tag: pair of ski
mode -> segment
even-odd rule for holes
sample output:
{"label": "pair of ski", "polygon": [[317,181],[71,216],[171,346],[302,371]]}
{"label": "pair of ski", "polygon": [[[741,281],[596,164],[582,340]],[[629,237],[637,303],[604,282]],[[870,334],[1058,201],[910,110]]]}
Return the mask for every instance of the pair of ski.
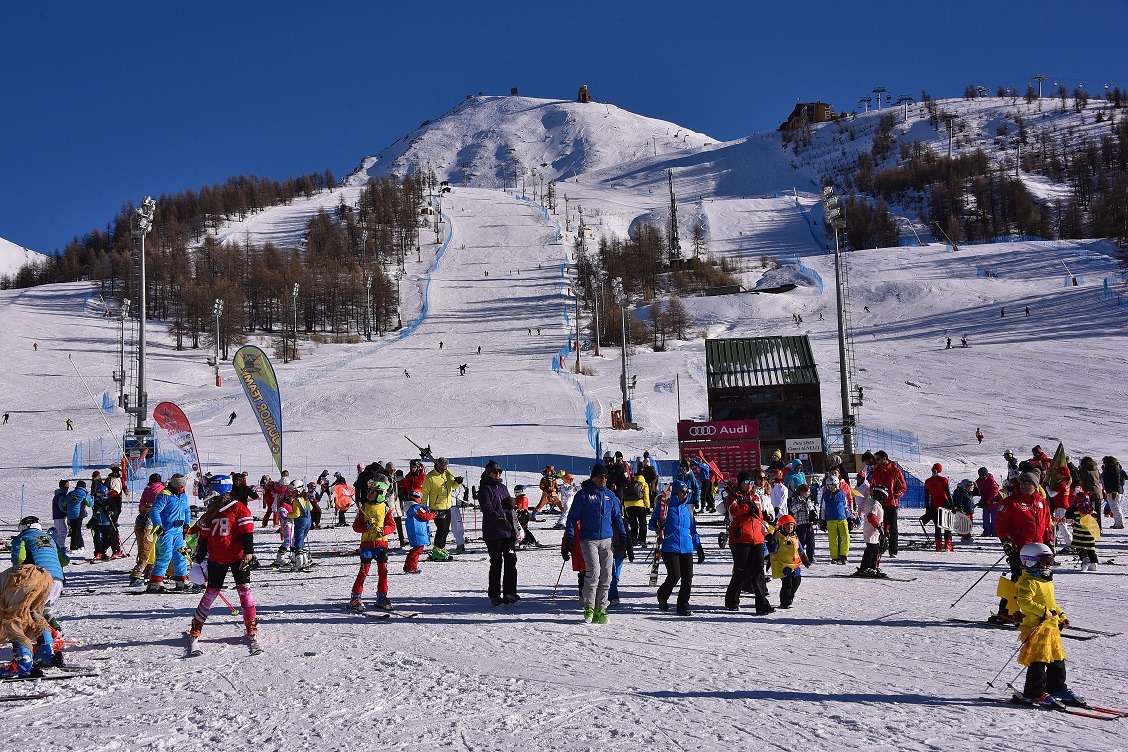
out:
{"label": "pair of ski", "polygon": [[661,550],[666,519],[668,508],[668,502],[669,496],[667,494],[659,498],[659,519],[656,532],[655,543],[652,553],[652,559],[649,577],[649,584],[652,588],[657,586],[659,577],[659,565],[661,558]]}
{"label": "pair of ski", "polygon": [[[30,681],[57,681],[81,678],[97,677],[101,673],[88,667],[73,666],[75,667],[53,668],[49,671],[56,671],[60,673],[47,673],[41,676],[11,677],[0,679],[0,683],[12,683]],[[17,702],[48,698],[54,696],[56,692],[39,691],[19,694],[0,695],[0,702]]]}
{"label": "pair of ski", "polygon": [[[1061,633],[1062,638],[1083,641],[1089,640],[1104,636],[1108,637],[1119,636],[1120,633],[1103,632],[1096,630],[1091,630],[1070,625],[1067,630]],[[988,621],[956,618],[949,618],[949,622],[984,628],[1013,631],[1017,630],[1017,625],[1007,624],[999,624]]]}
{"label": "pair of ski", "polygon": [[346,610],[352,613],[368,618],[376,620],[387,620],[394,616],[405,619],[410,619],[419,616],[419,612],[401,611],[393,609],[387,609],[375,608],[372,610],[359,611],[346,606]]}
{"label": "pair of ski", "polygon": [[869,580],[878,581],[901,582],[912,582],[918,579],[916,577],[906,578],[901,578],[889,576],[880,577],[866,576],[855,574],[849,574],[845,575],[832,575],[833,577],[840,578],[848,578],[856,580]]}
{"label": "pair of ski", "polygon": [[[184,659],[195,658],[203,655],[203,651],[199,646],[199,638],[192,637],[190,633],[185,633],[186,642]],[[261,654],[264,650],[256,637],[248,637],[246,642],[249,655],[253,657]]]}
{"label": "pair of ski", "polygon": [[1076,716],[1100,720],[1117,720],[1128,717],[1128,711],[1094,705],[1087,702],[1080,706],[1069,705],[1057,700],[1050,706],[1035,705],[1028,700],[1019,692],[1015,690],[1011,698],[981,697],[980,700],[996,703],[1004,703],[1034,709],[1042,709],[1070,714]]}

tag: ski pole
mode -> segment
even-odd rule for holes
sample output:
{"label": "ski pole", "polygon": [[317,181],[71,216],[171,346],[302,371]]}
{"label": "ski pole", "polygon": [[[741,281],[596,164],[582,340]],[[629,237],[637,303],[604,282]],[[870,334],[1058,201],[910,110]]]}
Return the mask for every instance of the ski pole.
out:
{"label": "ski pole", "polygon": [[1020,643],[1018,647],[1013,651],[1006,662],[993,678],[993,679],[987,682],[987,687],[995,688],[994,683],[998,678],[1006,669],[1030,639],[1037,630],[1041,627],[1041,623],[1033,629],[1028,634]]}
{"label": "ski pole", "polygon": [[553,594],[553,599],[555,600],[557,592],[562,576],[564,569],[568,562],[565,560],[563,562],[554,587]]}
{"label": "ski pole", "polygon": [[239,616],[241,613],[240,609],[232,604],[225,595],[219,591],[218,596],[223,603],[228,607],[231,612],[232,616]]}
{"label": "ski pole", "polygon": [[972,589],[976,586],[1005,558],[1007,554],[1005,553],[985,571],[966,591],[949,606],[951,608],[958,604],[966,595],[970,593]]}

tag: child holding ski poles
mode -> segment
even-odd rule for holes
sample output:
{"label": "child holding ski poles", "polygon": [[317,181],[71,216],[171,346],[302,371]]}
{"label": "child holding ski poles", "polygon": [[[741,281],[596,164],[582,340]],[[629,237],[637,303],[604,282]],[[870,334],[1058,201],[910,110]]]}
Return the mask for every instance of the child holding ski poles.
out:
{"label": "child holding ski poles", "polygon": [[1019,634],[1021,645],[1018,662],[1028,669],[1022,694],[1016,692],[1015,699],[1033,705],[1052,708],[1060,704],[1084,707],[1085,702],[1068,688],[1066,682],[1066,655],[1062,644],[1061,630],[1069,625],[1067,617],[1056,601],[1053,578],[1054,555],[1050,547],[1042,543],[1028,543],[1021,548],[1020,555],[1023,571],[1016,585],[1016,597],[1017,605],[1023,616]]}
{"label": "child holding ski poles", "polygon": [[388,536],[397,529],[387,504],[387,497],[393,487],[387,477],[378,473],[367,483],[365,496],[353,524],[354,531],[362,533],[360,545],[360,567],[352,587],[349,609],[358,612],[364,612],[366,608],[362,600],[364,585],[373,561],[377,563],[378,578],[376,607],[383,610],[389,610],[391,606],[388,596],[388,577],[387,560]]}

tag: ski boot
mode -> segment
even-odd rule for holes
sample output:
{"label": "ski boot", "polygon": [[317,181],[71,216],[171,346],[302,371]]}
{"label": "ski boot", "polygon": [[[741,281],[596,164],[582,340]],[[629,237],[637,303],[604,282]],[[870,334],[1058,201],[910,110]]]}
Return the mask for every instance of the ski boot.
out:
{"label": "ski boot", "polygon": [[592,607],[585,606],[583,613],[583,621],[589,624],[593,623],[595,611]]}
{"label": "ski boot", "polygon": [[279,570],[289,566],[291,561],[291,555],[286,546],[282,545],[279,548],[272,566],[274,569]]}
{"label": "ski boot", "polygon": [[1051,694],[1054,699],[1060,703],[1067,706],[1084,708],[1089,706],[1088,702],[1067,687]]}
{"label": "ski boot", "polygon": [[[461,544],[456,547],[456,554],[466,554],[466,548],[464,544]],[[534,546],[536,545],[534,541]]]}
{"label": "ski boot", "polygon": [[6,679],[25,678],[38,678],[44,676],[44,672],[39,668],[27,661],[12,659],[14,660],[0,666],[0,678]]}
{"label": "ski boot", "polygon": [[945,550],[948,552],[954,552],[954,546],[952,541],[948,540],[945,545]]}
{"label": "ski boot", "polygon": [[128,583],[128,587],[135,588],[142,587],[146,585],[146,581],[140,577],[135,577],[131,576]]}
{"label": "ski boot", "polygon": [[496,607],[502,605],[504,602],[502,598],[496,596],[492,596],[489,600],[490,600],[491,606]]}
{"label": "ski boot", "polygon": [[125,558],[126,554],[120,549],[112,553],[111,559],[118,559]]}
{"label": "ski boot", "polygon": [[173,587],[173,591],[177,593],[196,593],[201,592],[205,588],[190,582],[185,578],[177,578]]}
{"label": "ski boot", "polygon": [[162,594],[168,592],[163,585],[163,580],[155,579],[154,580],[150,580],[146,588],[145,592],[149,594]]}
{"label": "ski boot", "polygon": [[429,560],[437,562],[444,562],[449,561],[453,558],[445,549],[433,548],[429,556]]}
{"label": "ski boot", "polygon": [[303,549],[302,554],[303,564],[302,571],[306,572],[310,572],[313,566],[312,557],[308,549]]}
{"label": "ski boot", "polygon": [[[677,615],[681,617],[688,617],[692,615],[692,612],[687,608],[678,608],[676,611]],[[604,616],[604,621],[600,623],[606,623],[606,616]]]}
{"label": "ski boot", "polygon": [[389,598],[386,593],[378,593],[375,606],[378,610],[389,611],[393,610],[393,607]]}
{"label": "ski boot", "polygon": [[245,637],[250,655],[257,655],[262,652],[262,648],[257,639],[257,632],[258,620],[257,619],[247,624],[245,630]]}
{"label": "ski boot", "polygon": [[598,609],[593,611],[591,623],[595,624],[604,625],[608,623],[608,615],[606,610],[602,609]]}
{"label": "ski boot", "polygon": [[353,597],[347,606],[348,610],[358,613],[364,613],[367,609],[360,597]]}

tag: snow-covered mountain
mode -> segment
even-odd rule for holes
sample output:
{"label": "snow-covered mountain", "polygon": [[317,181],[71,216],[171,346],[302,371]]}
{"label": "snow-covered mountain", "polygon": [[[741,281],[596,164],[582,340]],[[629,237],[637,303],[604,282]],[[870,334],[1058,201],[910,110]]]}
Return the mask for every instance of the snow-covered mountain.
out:
{"label": "snow-covered mountain", "polygon": [[496,188],[512,180],[515,159],[527,177],[534,171],[545,179],[567,179],[649,156],[692,153],[717,142],[712,137],[663,120],[642,116],[604,102],[580,102],[515,96],[474,96],[465,100],[439,118],[426,122],[365,162],[353,178],[405,173],[417,166],[432,167],[440,179],[459,184]]}
{"label": "snow-covered mountain", "polygon": [[20,267],[28,263],[45,260],[47,257],[43,254],[31,250],[0,237],[0,275],[11,275],[16,273]]}

